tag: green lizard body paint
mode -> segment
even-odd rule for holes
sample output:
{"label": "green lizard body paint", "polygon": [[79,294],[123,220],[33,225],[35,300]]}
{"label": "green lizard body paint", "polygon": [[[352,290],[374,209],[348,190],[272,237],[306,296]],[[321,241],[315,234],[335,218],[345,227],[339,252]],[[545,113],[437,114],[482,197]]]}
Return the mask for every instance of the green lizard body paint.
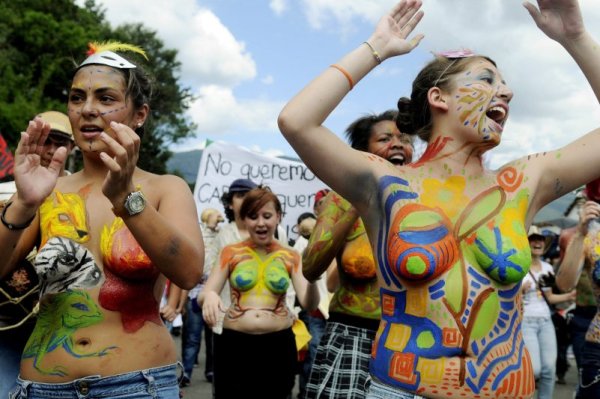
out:
{"label": "green lizard body paint", "polygon": [[43,374],[61,376],[67,375],[68,371],[65,367],[57,366],[47,370],[41,365],[45,355],[59,348],[63,348],[67,352],[77,358],[84,357],[104,356],[117,347],[113,346],[108,347],[100,351],[89,353],[78,352],[74,347],[72,337],[77,330],[100,323],[103,319],[103,315],[96,303],[92,300],[88,293],[81,291],[68,291],[52,295],[47,295],[40,303],[40,310],[35,328],[25,348],[22,359],[33,358],[33,364],[36,370]]}

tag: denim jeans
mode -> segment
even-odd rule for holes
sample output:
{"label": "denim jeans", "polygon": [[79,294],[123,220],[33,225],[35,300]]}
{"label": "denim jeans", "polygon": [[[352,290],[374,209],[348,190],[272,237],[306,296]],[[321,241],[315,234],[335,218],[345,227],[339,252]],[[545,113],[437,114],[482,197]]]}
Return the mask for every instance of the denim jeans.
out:
{"label": "denim jeans", "polygon": [[408,392],[402,390],[398,388],[391,387],[374,380],[371,380],[366,397],[366,399],[425,399],[424,397]]}
{"label": "denim jeans", "polygon": [[570,333],[573,351],[575,358],[577,367],[580,368],[581,364],[582,353],[582,349],[585,342],[585,336],[594,315],[593,313],[590,318],[585,314],[581,314],[575,311],[570,312],[572,315],[569,321],[569,331]]}
{"label": "denim jeans", "polygon": [[555,383],[555,375],[557,355],[557,348],[556,335],[553,322],[550,317],[529,317],[523,317],[522,329],[525,345],[529,352],[531,359],[535,378],[539,379],[538,386],[538,399],[552,399]]}
{"label": "denim jeans", "polygon": [[581,360],[579,371],[579,384],[576,399],[596,399],[600,398],[600,344],[593,343],[585,341],[582,349]]}
{"label": "denim jeans", "polygon": [[124,399],[179,399],[179,390],[177,372],[178,365],[174,364],[145,370],[141,370],[107,377],[91,376],[71,381],[67,383],[38,383],[18,378],[18,387],[10,394],[9,399],[95,399],[99,398]]}
{"label": "denim jeans", "polygon": [[203,317],[201,309],[196,306],[192,306],[192,301],[190,298],[186,304],[186,318],[184,321],[182,335],[182,360],[185,378],[191,379],[192,374],[195,362],[199,353],[204,325]]}

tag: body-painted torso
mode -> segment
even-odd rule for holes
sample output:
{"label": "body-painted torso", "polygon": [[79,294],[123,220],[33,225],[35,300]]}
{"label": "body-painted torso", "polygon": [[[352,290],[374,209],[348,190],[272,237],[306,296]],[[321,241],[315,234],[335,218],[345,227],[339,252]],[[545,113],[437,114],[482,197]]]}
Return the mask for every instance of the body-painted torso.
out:
{"label": "body-painted torso", "polygon": [[382,319],[373,348],[371,371],[375,378],[387,384],[432,398],[460,397],[479,398],[530,398],[534,390],[533,372],[520,330],[520,281],[528,271],[532,259],[524,225],[529,202],[528,190],[521,186],[522,172],[508,166],[495,176],[485,176],[476,184],[467,185],[468,177],[450,171],[434,173],[424,165],[415,165],[415,176],[445,176],[441,178],[414,177],[410,180],[391,176],[382,176],[379,189],[382,213],[378,230],[371,231],[380,272]]}
{"label": "body-painted torso", "polygon": [[[595,222],[590,223],[589,231],[584,241],[585,251],[588,257],[587,268],[581,273],[587,275],[593,294],[596,300],[596,304],[600,304],[600,224],[594,221]],[[598,306],[598,310],[588,329],[585,339],[590,342],[600,343],[600,306]]]}
{"label": "body-painted torso", "polygon": [[[228,269],[231,292],[231,305],[227,312],[223,327],[245,332],[261,332],[274,331],[291,326],[292,314],[285,302],[286,293],[291,281],[291,273],[299,268],[299,254],[290,248],[284,247],[274,240],[266,251],[257,249],[250,239],[241,242],[224,247],[221,253],[220,267]],[[257,319],[263,317],[264,324],[254,325]],[[246,331],[247,327],[253,331]]]}
{"label": "body-painted torso", "polygon": [[[91,218],[89,201],[99,201],[87,186],[77,192],[54,191],[40,207],[40,246],[34,265],[41,284],[40,310],[37,323],[24,351],[21,373],[24,377],[38,381],[58,382],[93,374],[111,374],[127,371],[131,360],[118,360],[133,357],[132,347],[136,334],[148,321],[159,330],[163,329],[154,292],[159,274],[121,219],[98,211]],[[162,339],[169,339],[168,334],[152,332],[156,337],[145,342],[154,347]],[[157,352],[166,359],[171,357],[172,347],[169,341],[167,347]],[[150,364],[164,364],[164,360],[157,361],[156,356],[147,356]],[[104,225],[103,232],[96,228],[97,224]],[[146,352],[143,344],[135,350]]]}
{"label": "body-painted torso", "polygon": [[[362,220],[359,218],[352,227],[346,238],[342,250],[336,255],[340,280],[340,285],[331,299],[329,311],[341,313],[372,319],[379,319],[381,314],[379,290],[376,273],[376,265],[371,246]],[[347,201],[335,193],[329,194],[338,198],[340,203],[334,200],[334,204],[338,204],[336,211],[341,214],[337,217],[342,217]]]}

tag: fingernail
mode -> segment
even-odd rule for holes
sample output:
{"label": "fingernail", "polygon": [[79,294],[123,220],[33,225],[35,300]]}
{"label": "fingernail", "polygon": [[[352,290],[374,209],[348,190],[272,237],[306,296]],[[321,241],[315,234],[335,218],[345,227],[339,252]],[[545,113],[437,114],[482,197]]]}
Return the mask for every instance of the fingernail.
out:
{"label": "fingernail", "polygon": [[119,123],[115,121],[111,121],[110,123],[111,127],[114,127],[119,125]]}

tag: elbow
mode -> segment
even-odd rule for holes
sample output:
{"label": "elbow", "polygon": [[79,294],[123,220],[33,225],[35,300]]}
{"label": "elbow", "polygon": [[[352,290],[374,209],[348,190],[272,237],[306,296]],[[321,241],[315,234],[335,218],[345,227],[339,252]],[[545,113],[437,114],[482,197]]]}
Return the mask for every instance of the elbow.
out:
{"label": "elbow", "polygon": [[284,137],[289,138],[299,134],[300,130],[301,130],[298,121],[294,118],[293,113],[289,111],[287,105],[281,112],[278,117],[277,121],[279,129],[284,136]]}

